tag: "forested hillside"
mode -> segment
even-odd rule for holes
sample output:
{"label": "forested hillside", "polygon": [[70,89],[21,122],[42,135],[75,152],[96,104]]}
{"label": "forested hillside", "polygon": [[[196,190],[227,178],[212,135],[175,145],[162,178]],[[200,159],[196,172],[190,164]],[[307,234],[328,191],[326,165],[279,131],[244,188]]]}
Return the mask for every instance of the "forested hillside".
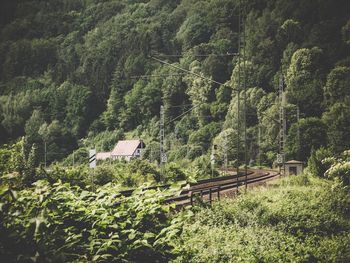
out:
{"label": "forested hillside", "polygon": [[[0,72],[0,144],[9,143],[24,135],[28,150],[34,144],[39,153],[39,159],[43,163],[43,146],[47,144],[48,162],[62,159],[80,147],[96,146],[100,150],[109,150],[119,138],[131,136],[144,138],[149,149],[158,147],[160,105],[164,105],[166,121],[171,120],[195,106],[192,111],[166,126],[167,148],[170,160],[185,158],[194,159],[209,152],[214,141],[218,146],[218,155],[223,154],[223,141],[229,139],[229,160],[236,159],[236,149],[233,145],[237,135],[237,92],[241,87],[238,82],[238,57],[233,55],[238,52],[239,22],[239,0],[9,0],[1,1]],[[240,60],[246,67],[247,94],[248,155],[254,161],[258,160],[258,127],[261,131],[261,160],[271,165],[277,151],[278,119],[278,82],[283,73],[285,80],[288,104],[286,108],[288,133],[286,149],[289,157],[306,161],[312,150],[324,146],[337,154],[350,147],[350,3],[346,0],[251,0],[241,3],[246,9],[245,23],[246,53]],[[220,85],[162,64],[150,57],[156,57],[226,85]],[[298,105],[301,119],[296,123],[296,109]]]}

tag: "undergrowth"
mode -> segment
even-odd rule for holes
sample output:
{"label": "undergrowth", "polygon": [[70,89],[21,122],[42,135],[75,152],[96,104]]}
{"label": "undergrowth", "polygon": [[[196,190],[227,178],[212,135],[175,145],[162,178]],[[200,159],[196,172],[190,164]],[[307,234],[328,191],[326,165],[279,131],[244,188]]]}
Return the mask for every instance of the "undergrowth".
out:
{"label": "undergrowth", "polygon": [[305,175],[301,175],[282,179],[268,187],[263,187],[252,190],[234,200],[223,200],[217,203],[211,208],[201,208],[192,219],[185,224],[182,234],[177,241],[180,256],[173,262],[326,262],[350,262],[350,256],[350,210],[350,195],[348,190],[334,185],[329,181]]}

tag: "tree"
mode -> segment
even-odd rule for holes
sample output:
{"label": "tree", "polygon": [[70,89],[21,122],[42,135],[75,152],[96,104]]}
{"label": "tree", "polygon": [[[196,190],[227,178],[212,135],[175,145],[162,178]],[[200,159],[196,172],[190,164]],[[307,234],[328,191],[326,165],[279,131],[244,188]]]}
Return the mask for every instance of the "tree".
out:
{"label": "tree", "polygon": [[[294,123],[291,127],[288,133],[286,144],[286,152],[289,157],[298,159],[302,161],[306,161],[310,155],[312,148],[318,148],[327,144],[327,128],[321,119],[313,117],[302,119],[297,123]],[[298,140],[298,130],[299,132],[299,136],[300,140]]]}
{"label": "tree", "polygon": [[44,122],[45,121],[40,110],[34,110],[32,113],[32,115],[26,123],[25,127],[25,131],[27,138],[28,143],[31,144],[35,142],[36,143],[38,143],[42,141],[42,139],[39,133],[39,130],[41,126]]}
{"label": "tree", "polygon": [[329,149],[322,147],[316,150],[313,149],[311,152],[311,156],[308,160],[308,166],[309,170],[314,176],[325,177],[325,172],[329,169],[329,165],[328,165],[324,163],[323,162],[324,159],[332,156],[332,152]]}
{"label": "tree", "polygon": [[322,50],[316,47],[309,49],[305,48],[296,50],[292,57],[291,63],[287,71],[286,81],[287,87],[287,97],[290,103],[297,105],[299,105],[301,112],[305,114],[305,116],[319,116],[321,112],[321,105],[323,98],[322,89],[323,83],[322,60]]}
{"label": "tree", "polygon": [[[245,81],[247,89],[250,88],[256,87],[258,85],[257,74],[256,76],[257,66],[255,65],[249,61],[241,61],[238,65],[238,60],[232,72],[230,80],[228,84],[233,90],[233,92],[242,91],[244,82]],[[245,71],[246,75],[244,75],[244,68],[245,66]]]}
{"label": "tree", "polygon": [[349,19],[342,29],[342,33],[343,39],[346,44],[350,45],[350,19]]}
{"label": "tree", "polygon": [[281,41],[286,44],[288,44],[292,42],[295,43],[299,43],[302,38],[302,31],[301,26],[299,22],[292,19],[287,19],[287,20],[283,22],[283,23],[279,29],[277,34],[277,38]]}
{"label": "tree", "polygon": [[135,128],[142,123],[142,112],[141,114],[140,110],[142,107],[141,99],[142,97],[143,90],[145,86],[145,82],[143,80],[139,80],[133,87],[125,96],[124,99],[125,107],[122,111],[120,117],[120,122],[121,127],[127,129],[125,130],[130,130]]}
{"label": "tree", "polygon": [[[188,85],[188,88],[186,92],[192,102],[193,107],[193,111],[198,120],[200,126],[206,125],[207,121],[204,116],[208,115],[207,112],[209,111],[208,104],[207,104],[212,86],[211,82],[202,78],[192,75],[188,75],[185,79]],[[201,71],[201,66],[200,62],[195,60],[190,65],[190,71],[194,73],[198,74],[204,77],[203,73]]]}
{"label": "tree", "polygon": [[39,160],[37,152],[37,147],[35,143],[32,146],[28,156],[28,158],[26,162],[25,168],[23,172],[23,177],[22,181],[24,185],[29,186],[34,182],[36,181],[36,177],[35,179],[36,173],[36,168],[37,168],[39,164]]}
{"label": "tree", "polygon": [[220,132],[221,126],[220,124],[213,122],[209,124],[199,128],[198,130],[191,133],[188,143],[192,145],[200,146],[204,151],[207,151],[213,138]]}
{"label": "tree", "polygon": [[192,47],[201,43],[206,42],[210,39],[211,31],[207,22],[204,16],[196,15],[189,16],[181,26],[176,36],[177,39],[183,44],[184,50],[186,50]]}
{"label": "tree", "polygon": [[327,132],[328,138],[332,151],[336,153],[340,153],[345,150],[350,148],[350,139],[349,141],[350,135],[350,96],[347,96],[344,100],[344,102],[337,102],[328,109],[328,111],[323,114],[322,118],[327,125],[328,129]]}
{"label": "tree", "polygon": [[[165,71],[163,70],[161,74],[169,74],[171,75],[165,78],[162,84],[162,101],[164,106],[165,114],[165,118],[170,120],[178,116],[183,112],[186,107],[181,107],[181,105],[189,104],[189,100],[188,96],[185,91],[187,87],[182,78],[179,71],[175,71],[171,70]],[[175,76],[175,74],[179,74],[179,76]]]}
{"label": "tree", "polygon": [[[215,152],[216,158],[217,161],[222,163],[224,160],[225,155],[227,152],[227,157],[229,161],[236,160],[237,160],[237,131],[231,128],[230,128],[220,132],[215,138],[213,142],[216,148]],[[240,147],[240,149],[243,149],[243,146],[241,142]],[[242,152],[240,152],[240,159],[241,161]]]}
{"label": "tree", "polygon": [[[258,124],[258,117],[257,108],[260,101],[266,94],[261,88],[247,88],[246,95],[246,111],[247,127],[253,126]],[[237,107],[238,99],[237,92],[234,92],[226,118],[224,127],[232,127],[237,124],[238,116]],[[243,101],[244,95],[244,91],[240,91],[240,103],[241,108],[240,117],[241,127],[243,124],[244,110]]]}
{"label": "tree", "polygon": [[66,111],[65,125],[71,132],[74,136],[78,138],[85,134],[88,127],[90,110],[91,98],[92,94],[90,90],[86,87],[79,85],[74,85],[68,84],[69,88],[69,94],[68,92]]}
{"label": "tree", "polygon": [[329,107],[337,102],[341,102],[344,101],[347,96],[350,96],[350,68],[348,67],[335,67],[328,75],[326,84],[324,88],[324,92],[325,102],[328,107]]}

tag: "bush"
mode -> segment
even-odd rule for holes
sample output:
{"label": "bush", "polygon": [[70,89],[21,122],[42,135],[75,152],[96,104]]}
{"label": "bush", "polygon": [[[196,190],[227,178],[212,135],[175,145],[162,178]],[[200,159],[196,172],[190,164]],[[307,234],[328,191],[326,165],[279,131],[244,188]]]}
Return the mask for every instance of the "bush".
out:
{"label": "bush", "polygon": [[172,238],[180,232],[182,221],[180,217],[173,221],[169,216],[169,211],[172,211],[173,205],[160,205],[164,200],[180,189],[176,188],[163,192],[156,190],[146,191],[138,190],[130,197],[123,197],[119,195],[120,187],[110,184],[100,188],[94,193],[59,182],[51,186],[45,181],[37,181],[34,187],[19,191],[15,194],[5,185],[1,185],[0,192],[0,202],[2,206],[0,213],[0,261],[5,262],[31,262],[35,261],[40,262],[166,262],[174,258]]}
{"label": "bush", "polygon": [[154,180],[159,181],[160,174],[155,165],[151,163],[146,160],[134,159],[128,165],[130,174],[137,174],[141,177],[152,177]]}
{"label": "bush", "polygon": [[170,151],[169,157],[169,161],[178,161],[182,159],[186,158],[188,149],[189,148],[185,145],[178,148],[173,149],[175,150]]}
{"label": "bush", "polygon": [[332,155],[331,151],[326,148],[322,147],[316,150],[312,150],[311,155],[308,161],[308,167],[310,172],[315,176],[321,177],[325,177],[325,172],[331,167],[325,163],[322,163],[323,160],[328,157],[331,157]]}
{"label": "bush", "polygon": [[115,180],[115,175],[113,170],[111,166],[98,166],[95,170],[90,172],[90,177],[92,172],[93,174],[94,180],[94,184],[101,186],[111,182],[114,182]]}
{"label": "bush", "polygon": [[346,187],[350,185],[350,150],[346,150],[348,151],[344,151],[342,155],[337,159],[333,157],[330,157],[323,160],[323,165],[327,165],[331,167],[325,173],[326,177],[339,181],[341,185],[346,186]]}
{"label": "bush", "polygon": [[166,181],[174,182],[179,181],[186,180],[186,175],[176,163],[168,163],[165,168],[165,173]]}
{"label": "bush", "polygon": [[84,165],[66,168],[65,169],[60,167],[61,166],[56,165],[55,167],[54,165],[52,171],[48,173],[49,180],[52,184],[57,182],[59,180],[63,182],[64,183],[68,183],[72,185],[73,186],[78,186],[85,189],[87,185],[91,185],[91,180],[88,172],[88,168]]}
{"label": "bush", "polygon": [[212,209],[201,208],[190,221],[186,222],[181,235],[176,241],[180,256],[173,262],[325,262],[348,262],[350,258],[348,247],[350,240],[349,207],[350,193],[340,188],[332,188],[331,182],[311,177],[306,185],[293,177],[285,179],[269,189],[264,188],[253,190],[245,195],[241,195],[234,200],[225,200],[215,203]]}
{"label": "bush", "polygon": [[200,146],[191,146],[189,149],[189,150],[186,157],[191,160],[193,160],[198,157],[202,155],[203,153],[203,148]]}
{"label": "bush", "polygon": [[350,184],[350,161],[340,161],[342,162],[337,162],[334,164],[327,170],[326,175],[329,178],[335,179],[340,181],[344,186],[349,186]]}

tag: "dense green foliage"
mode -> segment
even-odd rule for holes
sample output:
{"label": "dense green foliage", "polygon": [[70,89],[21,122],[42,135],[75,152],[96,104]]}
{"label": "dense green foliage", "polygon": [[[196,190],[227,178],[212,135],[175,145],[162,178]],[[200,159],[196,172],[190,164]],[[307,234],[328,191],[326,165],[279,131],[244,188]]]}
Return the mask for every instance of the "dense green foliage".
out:
{"label": "dense green foliage", "polygon": [[[282,68],[286,81],[288,124],[290,128],[288,155],[306,161],[311,149],[326,145],[336,154],[349,148],[349,74],[350,70],[349,19],[350,7],[346,0],[322,0],[318,1],[288,0],[264,0],[242,1],[248,13],[244,19],[246,27],[246,57],[239,60],[236,56],[224,55],[238,52],[238,0],[178,0],[174,1],[160,0],[88,0],[10,1],[1,1],[0,62],[0,143],[7,143],[21,136],[26,135],[26,149],[36,144],[39,163],[44,163],[45,144],[47,153],[47,163],[63,159],[77,148],[96,147],[100,150],[110,150],[115,141],[125,136],[124,132],[134,131],[134,137],[143,137],[148,146],[158,140],[159,105],[164,105],[167,122],[194,106],[191,114],[168,124],[166,132],[168,140],[167,150],[174,160],[186,158],[193,159],[210,152],[214,139],[227,129],[233,129],[237,134],[237,90],[244,79],[248,87],[247,97],[248,153],[251,160],[257,160],[257,142],[258,124],[261,130],[262,161],[270,165],[272,159],[265,154],[276,152],[278,101],[274,94]],[[296,106],[300,106],[301,116],[307,120],[312,117],[327,135],[318,138],[315,145],[306,145],[304,150],[299,147],[304,144],[296,138],[295,113]],[[198,75],[184,74],[180,71],[152,60],[151,55],[167,60],[172,64],[186,69]],[[314,136],[313,130],[305,127],[305,139]],[[186,154],[174,154],[187,144],[188,150]],[[227,84],[220,85],[198,77],[201,76]],[[238,62],[245,68],[246,75],[239,71]],[[230,159],[236,159],[233,149]],[[154,75],[145,78],[140,75]],[[163,55],[181,55],[168,57]],[[87,137],[84,143],[80,140]]]}
{"label": "dense green foliage", "polygon": [[0,230],[0,258],[2,262],[80,262],[84,261],[105,262],[166,262],[174,256],[172,237],[181,230],[181,216],[172,221],[169,215],[173,205],[161,205],[166,197],[174,194],[177,189],[175,188],[166,192],[155,190],[144,191],[140,189],[135,191],[131,197],[124,197],[120,195],[120,186],[109,184],[100,188],[94,193],[60,182],[50,185],[45,181],[37,181],[33,187],[18,191],[3,183],[0,189],[0,217],[1,221]]}
{"label": "dense green foliage", "polygon": [[[198,169],[208,169],[209,160],[204,156],[195,159],[186,173],[176,163],[169,163],[165,168],[165,177],[160,179],[157,167],[144,160],[136,160],[129,163],[102,164],[91,175],[86,166],[77,166],[64,169],[54,165],[52,172],[37,167],[35,146],[26,153],[23,139],[13,145],[0,148],[2,158],[0,164],[0,260],[6,262],[80,262],[85,261],[108,262],[228,262],[236,261],[245,262],[347,262],[350,258],[349,244],[350,238],[349,201],[350,155],[348,150],[338,157],[330,157],[330,151],[323,148],[313,152],[309,162],[309,170],[334,181],[302,175],[285,178],[267,190],[255,190],[232,201],[223,201],[214,205],[213,209],[195,208],[195,216],[191,218],[191,212],[172,213],[174,205],[164,203],[166,198],[178,194],[184,180],[164,191],[143,189],[162,180],[168,183],[185,179],[198,178]],[[130,197],[121,196],[121,190],[139,184]]]}
{"label": "dense green foliage", "polygon": [[285,178],[270,188],[256,189],[234,200],[225,200],[214,205],[212,209],[204,208],[199,210],[192,219],[185,224],[181,236],[177,239],[181,255],[173,262],[310,262],[348,262],[350,258],[350,251],[349,247],[350,237],[349,211],[350,207],[350,194],[348,190],[337,187],[332,187],[331,182],[302,175],[297,177]]}

